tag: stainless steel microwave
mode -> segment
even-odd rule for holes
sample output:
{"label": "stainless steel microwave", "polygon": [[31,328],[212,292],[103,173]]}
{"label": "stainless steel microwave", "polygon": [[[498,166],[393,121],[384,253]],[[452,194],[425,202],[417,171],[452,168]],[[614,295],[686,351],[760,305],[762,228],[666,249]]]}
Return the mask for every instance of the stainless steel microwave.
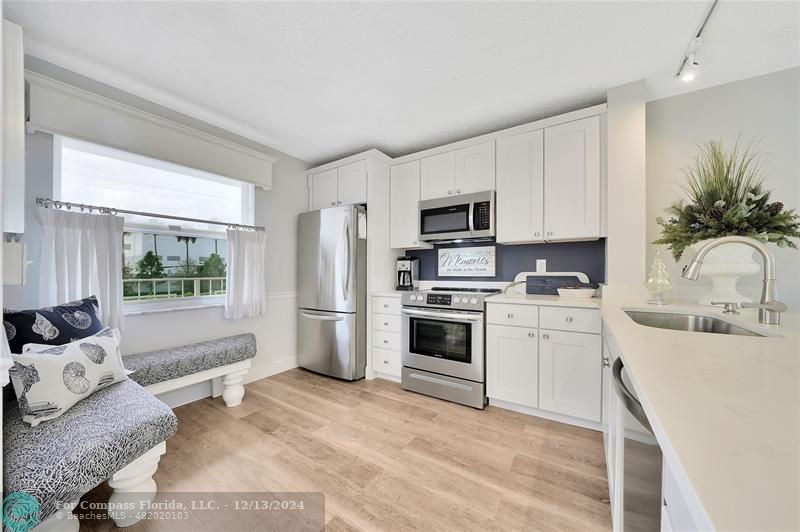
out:
{"label": "stainless steel microwave", "polygon": [[419,240],[427,242],[447,242],[469,240],[489,240],[495,236],[495,191],[490,191],[480,192],[419,201]]}

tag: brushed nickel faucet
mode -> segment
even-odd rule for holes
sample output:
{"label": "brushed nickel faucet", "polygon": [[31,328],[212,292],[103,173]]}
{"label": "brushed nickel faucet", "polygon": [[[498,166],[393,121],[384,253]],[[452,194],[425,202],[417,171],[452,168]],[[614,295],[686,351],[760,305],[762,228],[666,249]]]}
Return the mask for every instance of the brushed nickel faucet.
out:
{"label": "brushed nickel faucet", "polygon": [[683,269],[682,277],[694,281],[698,279],[704,259],[708,252],[721,245],[731,243],[738,243],[747,245],[757,250],[762,258],[764,266],[764,275],[762,289],[761,300],[759,304],[743,302],[739,305],[743,308],[759,308],[759,322],[763,324],[780,325],[780,314],[788,309],[784,303],[777,300],[775,285],[775,260],[773,254],[762,242],[748,237],[738,236],[728,236],[709,241],[700,248],[691,262]]}

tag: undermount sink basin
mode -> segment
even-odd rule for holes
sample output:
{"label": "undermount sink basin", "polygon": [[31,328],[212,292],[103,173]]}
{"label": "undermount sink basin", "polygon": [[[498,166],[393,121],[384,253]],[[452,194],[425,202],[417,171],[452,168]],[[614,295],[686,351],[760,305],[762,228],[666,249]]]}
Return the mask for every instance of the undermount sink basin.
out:
{"label": "undermount sink basin", "polygon": [[691,332],[702,332],[707,333],[763,337],[763,335],[738,326],[717,318],[687,314],[643,311],[624,311],[632,320],[640,325],[657,328]]}

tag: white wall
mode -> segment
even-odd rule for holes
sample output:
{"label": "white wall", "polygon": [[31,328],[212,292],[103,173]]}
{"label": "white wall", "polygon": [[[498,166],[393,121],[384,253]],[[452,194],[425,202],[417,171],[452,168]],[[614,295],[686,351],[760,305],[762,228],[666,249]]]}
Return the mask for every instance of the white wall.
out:
{"label": "white wall", "polygon": [[[721,140],[730,146],[740,137],[745,142],[753,138],[759,139],[758,146],[765,156],[766,170],[765,188],[772,191],[772,201],[781,201],[789,208],[800,208],[800,67],[648,103],[646,108],[647,162],[647,237],[649,243],[660,236],[655,220],[672,201],[682,196],[678,185],[685,183],[684,169],[692,163],[697,145],[710,139]],[[771,246],[777,261],[778,296],[795,312],[800,311],[800,251]],[[672,295],[680,297],[697,297],[698,283],[684,280],[680,276],[681,267],[691,259],[688,252],[677,265],[668,253],[664,253],[675,289]],[[740,279],[741,292],[757,300],[760,294],[761,274]],[[656,246],[648,245],[648,266],[654,255]],[[705,287],[710,281],[702,279],[699,283]]]}

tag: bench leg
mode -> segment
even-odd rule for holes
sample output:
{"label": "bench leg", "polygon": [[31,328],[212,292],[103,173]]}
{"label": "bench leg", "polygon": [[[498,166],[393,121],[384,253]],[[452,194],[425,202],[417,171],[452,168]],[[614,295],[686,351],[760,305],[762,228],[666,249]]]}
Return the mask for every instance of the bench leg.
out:
{"label": "bench leg", "polygon": [[[121,528],[131,526],[140,520],[134,516],[138,510],[153,500],[157,492],[157,486],[152,477],[157,469],[160,458],[166,451],[166,445],[164,441],[157,445],[116,473],[108,480],[108,484],[114,490],[109,499],[109,513],[114,520],[117,526]],[[134,504],[134,510],[111,510],[115,508],[124,508],[132,503]]]}
{"label": "bench leg", "polygon": [[37,525],[32,532],[79,532],[79,519],[75,516],[71,514],[71,509],[78,505],[77,501],[73,503],[64,505],[61,510],[47,518]]}
{"label": "bench leg", "polygon": [[244,375],[247,373],[247,370],[240,370],[228,374],[223,377],[222,382],[224,388],[222,395],[224,401],[227,407],[233,407],[237,406],[241,403],[245,393],[244,385],[242,384]]}

